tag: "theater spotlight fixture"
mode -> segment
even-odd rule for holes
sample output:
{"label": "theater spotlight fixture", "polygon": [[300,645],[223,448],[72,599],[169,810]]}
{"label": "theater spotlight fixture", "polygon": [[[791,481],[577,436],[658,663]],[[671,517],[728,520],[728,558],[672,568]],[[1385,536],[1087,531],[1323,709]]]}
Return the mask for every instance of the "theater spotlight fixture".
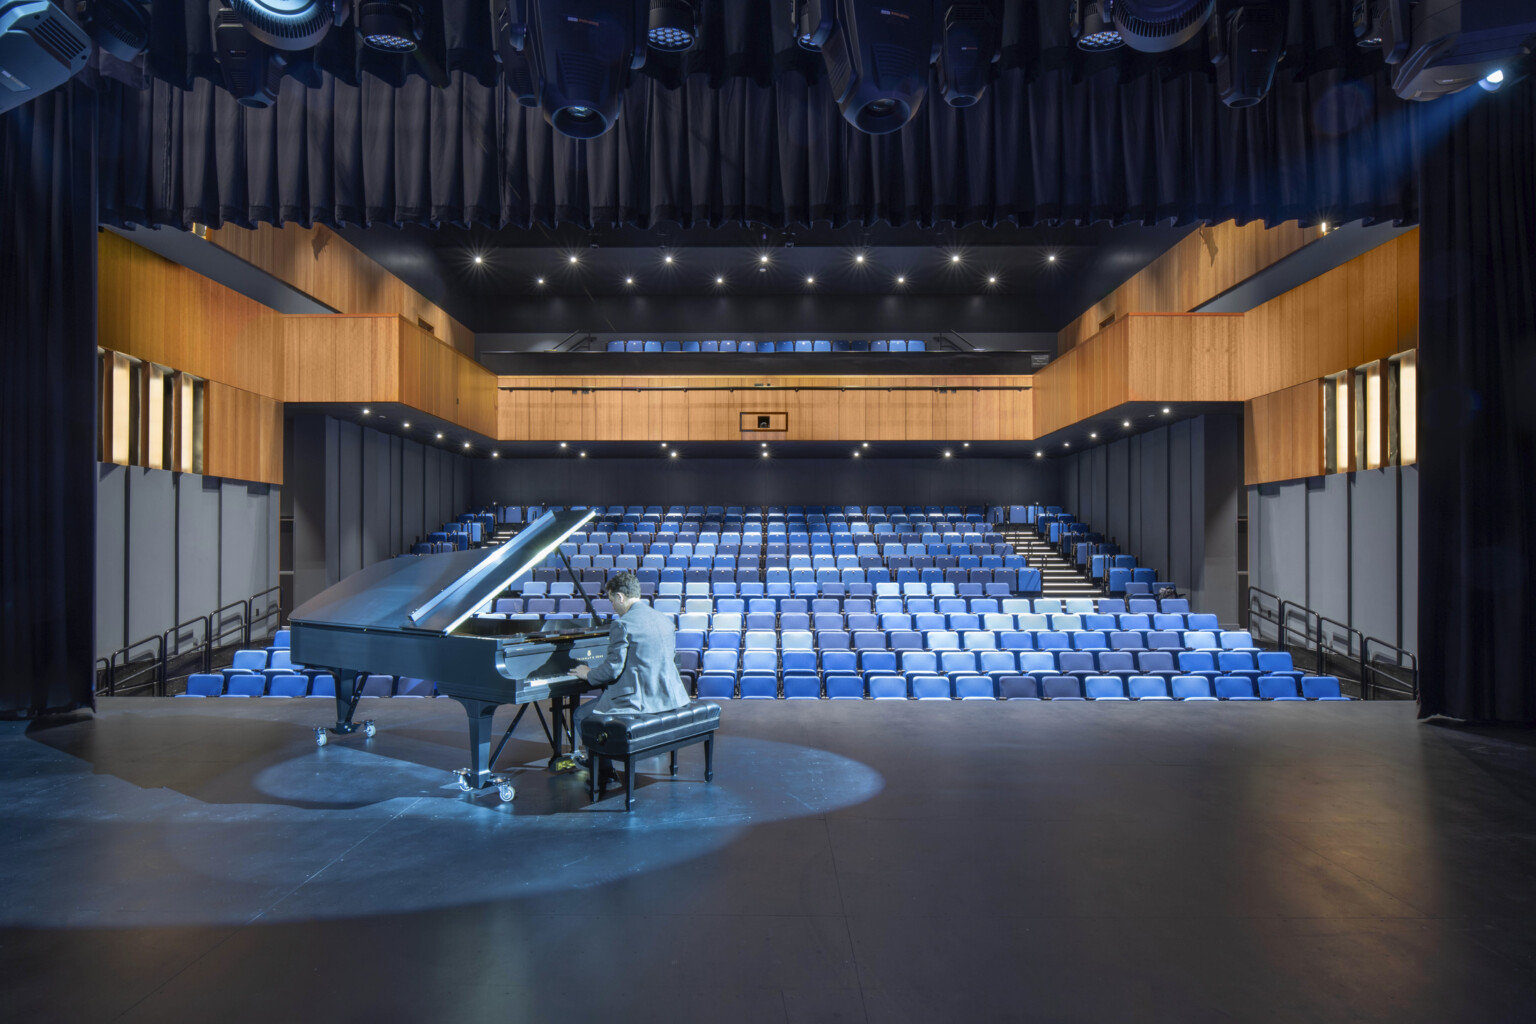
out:
{"label": "theater spotlight fixture", "polygon": [[[84,69],[91,55],[91,37],[62,9],[47,0],[13,0],[0,3],[0,84],[0,112],[7,111],[63,84]],[[11,150],[6,149],[5,160],[12,160]]]}
{"label": "theater spotlight fixture", "polygon": [[318,44],[335,22],[334,0],[229,0],[229,5],[238,19],[257,41],[278,50],[289,51],[306,50]]}
{"label": "theater spotlight fixture", "polygon": [[986,88],[991,66],[1001,56],[998,12],[993,2],[953,2],[945,11],[939,42],[936,66],[939,91],[946,103],[953,107],[968,107],[978,102]]}
{"label": "theater spotlight fixture", "polygon": [[822,49],[831,92],[846,120],[866,134],[886,134],[900,129],[914,117],[925,96],[934,44],[934,13],[932,0],[835,0],[835,24]]}
{"label": "theater spotlight fixture", "polygon": [[559,133],[578,139],[592,139],[606,133],[620,117],[623,91],[631,71],[645,64],[646,35],[638,22],[645,12],[638,0],[592,0],[577,6],[566,0],[528,0],[527,42],[524,48],[530,58],[538,101],[547,122]]}
{"label": "theater spotlight fixture", "polygon": [[1507,70],[1536,50],[1536,0],[1441,0],[1410,5],[1404,0],[1378,0],[1378,19],[1384,59],[1391,64],[1396,53],[1404,54],[1392,72],[1392,88],[1403,100],[1428,101],[1478,84],[1491,92],[1504,82]]}
{"label": "theater spotlight fixture", "polygon": [[832,32],[835,20],[834,9],[836,0],[792,0],[791,4],[796,42],[801,48],[814,52],[821,51]]}
{"label": "theater spotlight fixture", "polygon": [[1289,0],[1227,0],[1208,24],[1209,57],[1215,66],[1218,94],[1225,105],[1235,109],[1251,106],[1262,100],[1270,90],[1277,65],[1284,52],[1284,40],[1289,8]]}
{"label": "theater spotlight fixture", "polygon": [[1127,45],[1140,52],[1164,52],[1177,48],[1195,37],[1211,15],[1215,0],[1112,0],[1111,12],[1114,25]]}
{"label": "theater spotlight fixture", "polygon": [[257,37],[231,5],[220,2],[212,11],[211,24],[213,42],[224,87],[241,105],[256,108],[270,107],[277,98],[286,63],[280,52]]}
{"label": "theater spotlight fixture", "polygon": [[420,43],[423,35],[423,13],[421,5],[413,0],[357,0],[355,23],[364,45],[372,49],[392,53],[408,53],[414,51]]}
{"label": "theater spotlight fixture", "polygon": [[1072,0],[1070,15],[1072,35],[1080,49],[1091,52],[1111,50],[1125,45],[1119,31],[1114,26],[1108,11],[1114,0]]}
{"label": "theater spotlight fixture", "polygon": [[80,25],[100,49],[125,62],[132,61],[146,50],[149,42],[150,16],[146,8],[133,0],[91,0],[78,6]]}
{"label": "theater spotlight fixture", "polygon": [[647,41],[651,47],[668,52],[683,52],[693,47],[698,36],[693,5],[687,0],[650,0],[650,5],[647,30]]}

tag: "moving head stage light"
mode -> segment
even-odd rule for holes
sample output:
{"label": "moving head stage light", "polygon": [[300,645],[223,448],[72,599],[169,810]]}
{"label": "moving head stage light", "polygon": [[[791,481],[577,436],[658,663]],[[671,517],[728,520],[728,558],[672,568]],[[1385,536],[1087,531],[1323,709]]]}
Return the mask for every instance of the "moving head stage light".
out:
{"label": "moving head stage light", "polygon": [[924,99],[934,47],[933,5],[930,0],[880,0],[879,4],[856,0],[837,0],[835,24],[822,49],[832,93],[845,119],[866,134],[884,134],[898,130],[912,119]]}
{"label": "moving head stage light", "polygon": [[1177,48],[1196,36],[1212,13],[1215,0],[1109,0],[1114,25],[1127,45],[1141,52],[1164,52]]}
{"label": "moving head stage light", "polygon": [[1208,23],[1208,31],[1211,60],[1215,66],[1218,93],[1223,103],[1232,108],[1242,108],[1257,104],[1267,95],[1272,85],[1277,64],[1283,55],[1285,31],[1289,10],[1288,0],[1228,0]]}
{"label": "moving head stage light", "polygon": [[1410,6],[1409,0],[1378,0],[1374,19],[1386,60],[1396,65],[1392,71],[1393,89],[1403,99],[1428,101],[1484,81],[1495,87],[1506,76],[1536,48],[1536,0],[1420,0]]}
{"label": "moving head stage light", "polygon": [[579,139],[592,139],[607,132],[618,119],[629,71],[644,66],[647,37],[641,29],[646,20],[647,0],[622,0],[574,5],[565,0],[529,0],[525,50],[529,58],[538,101],[549,124],[562,134]]}
{"label": "moving head stage light", "polygon": [[84,68],[90,53],[90,38],[63,11],[47,0],[0,0],[0,113],[11,109],[61,85]]}
{"label": "moving head stage light", "polygon": [[1000,58],[999,18],[991,3],[951,3],[945,12],[936,65],[940,94],[951,107],[964,107],[974,105],[986,90],[991,65]]}

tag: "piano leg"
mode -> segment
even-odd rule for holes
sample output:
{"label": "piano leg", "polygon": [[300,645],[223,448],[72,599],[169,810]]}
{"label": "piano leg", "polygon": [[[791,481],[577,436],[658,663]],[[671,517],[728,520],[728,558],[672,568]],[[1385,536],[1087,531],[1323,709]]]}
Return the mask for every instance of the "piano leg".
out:
{"label": "piano leg", "polygon": [[319,746],[326,745],[328,732],[338,735],[345,735],[361,730],[370,738],[375,735],[375,724],[370,719],[359,724],[352,721],[360,696],[357,672],[341,669],[333,670],[336,689],[337,721],[333,727],[315,727],[316,741]]}
{"label": "piano leg", "polygon": [[468,792],[486,788],[490,783],[490,747],[492,740],[491,723],[498,704],[467,698],[454,697],[465,709],[468,717],[469,737],[470,767],[460,774],[460,787]]}

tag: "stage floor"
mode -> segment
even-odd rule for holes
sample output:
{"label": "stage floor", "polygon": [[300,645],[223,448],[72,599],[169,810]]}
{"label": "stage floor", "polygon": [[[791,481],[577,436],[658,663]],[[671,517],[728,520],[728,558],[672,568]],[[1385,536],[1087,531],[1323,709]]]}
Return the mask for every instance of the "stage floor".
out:
{"label": "stage floor", "polygon": [[64,722],[0,724],[0,957],[6,1015],[17,1021],[858,1021],[1237,1021],[1530,1022],[1536,1004],[1536,736],[1419,725],[1409,704],[1183,704],[732,702],[725,707],[712,785],[702,782],[702,747],[684,749],[676,780],[656,761],[625,816],[621,791],[589,807],[582,778],[542,772],[547,746],[529,715],[500,765],[520,765],[515,802],[459,795],[449,771],[464,764],[464,711],[450,700],[366,700],[380,733],[316,747],[310,727],[334,716],[331,701],[116,699]]}

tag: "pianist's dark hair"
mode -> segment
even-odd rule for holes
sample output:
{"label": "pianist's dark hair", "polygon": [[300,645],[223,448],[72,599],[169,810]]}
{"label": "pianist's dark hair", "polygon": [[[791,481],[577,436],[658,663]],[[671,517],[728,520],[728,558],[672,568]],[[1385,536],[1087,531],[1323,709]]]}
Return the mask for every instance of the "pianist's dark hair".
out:
{"label": "pianist's dark hair", "polygon": [[638,579],[633,572],[626,570],[613,575],[605,582],[604,589],[605,594],[622,594],[630,599],[637,599],[642,595]]}

